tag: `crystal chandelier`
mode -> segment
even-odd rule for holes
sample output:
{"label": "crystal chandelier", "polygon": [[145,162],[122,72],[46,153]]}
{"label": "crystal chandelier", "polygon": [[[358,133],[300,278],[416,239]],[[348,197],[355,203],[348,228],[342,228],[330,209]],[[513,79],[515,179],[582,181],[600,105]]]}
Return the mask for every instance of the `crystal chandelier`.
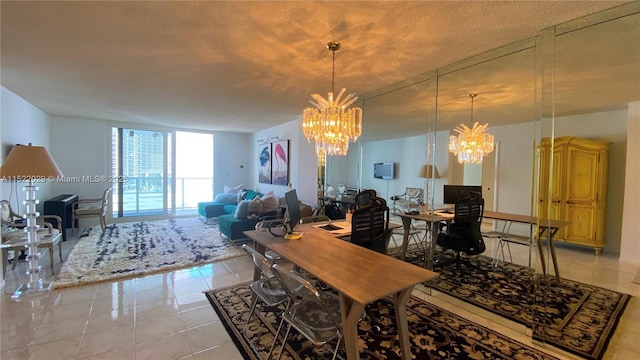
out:
{"label": "crystal chandelier", "polygon": [[454,130],[458,135],[451,135],[449,143],[449,151],[454,153],[458,158],[458,163],[482,163],[483,157],[494,150],[494,136],[485,132],[488,126],[488,122],[480,126],[478,122],[473,122],[473,102],[477,94],[468,94],[471,99],[471,123],[473,124],[472,129],[463,124],[458,125]]}
{"label": "crystal chandelier", "polygon": [[355,142],[362,132],[362,109],[358,107],[347,108],[357,100],[354,92],[342,98],[347,89],[343,88],[334,99],[335,53],[342,45],[338,42],[329,42],[326,47],[333,53],[332,69],[332,82],[331,89],[326,100],[318,94],[313,94],[310,103],[316,108],[310,107],[303,111],[302,127],[304,135],[308,141],[314,140],[316,153],[320,164],[324,164],[327,155],[346,155],[348,150],[350,140]]}

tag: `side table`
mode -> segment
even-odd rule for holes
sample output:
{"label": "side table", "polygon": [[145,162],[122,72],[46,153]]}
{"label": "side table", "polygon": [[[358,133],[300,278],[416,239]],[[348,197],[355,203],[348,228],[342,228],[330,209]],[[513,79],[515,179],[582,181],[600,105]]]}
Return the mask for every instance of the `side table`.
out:
{"label": "side table", "polygon": [[[56,232],[52,234],[46,233],[48,230],[38,231],[38,243],[37,248],[40,249],[44,248],[48,249],[50,261],[51,272],[54,274],[54,260],[53,249],[56,244],[58,246],[60,262],[63,262],[61,238],[62,240],[62,234]],[[3,254],[3,259],[7,259],[9,250],[18,251],[27,249],[27,234],[20,230],[4,233],[2,236],[2,243],[0,244]],[[15,269],[17,258],[15,258],[11,269]],[[7,266],[2,266],[6,270]]]}

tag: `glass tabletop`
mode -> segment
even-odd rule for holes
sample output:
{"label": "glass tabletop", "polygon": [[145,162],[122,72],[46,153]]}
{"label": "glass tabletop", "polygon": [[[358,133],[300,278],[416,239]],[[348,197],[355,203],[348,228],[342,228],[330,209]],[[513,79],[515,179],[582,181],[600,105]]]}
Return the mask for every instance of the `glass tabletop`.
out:
{"label": "glass tabletop", "polygon": [[[27,233],[20,230],[10,231],[2,234],[2,243],[0,243],[0,248],[13,248],[19,246],[27,246]],[[57,244],[61,239],[61,233],[56,232],[49,235],[48,230],[43,230],[47,232],[43,234],[42,229],[38,233],[38,245]]]}

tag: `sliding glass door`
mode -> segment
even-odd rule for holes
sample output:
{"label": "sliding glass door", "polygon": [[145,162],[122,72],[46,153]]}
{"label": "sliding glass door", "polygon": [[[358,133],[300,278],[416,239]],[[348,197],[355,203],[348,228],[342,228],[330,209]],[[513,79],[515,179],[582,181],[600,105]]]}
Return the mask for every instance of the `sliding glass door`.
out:
{"label": "sliding glass door", "polygon": [[123,181],[114,183],[113,196],[113,218],[196,214],[197,202],[213,199],[213,134],[120,127],[113,127],[111,132],[112,148],[111,173],[114,177]]}
{"label": "sliding glass door", "polygon": [[176,214],[193,214],[198,202],[206,201],[210,201],[214,198],[213,192],[213,134],[176,131],[175,134],[175,176],[176,181],[175,190]]}

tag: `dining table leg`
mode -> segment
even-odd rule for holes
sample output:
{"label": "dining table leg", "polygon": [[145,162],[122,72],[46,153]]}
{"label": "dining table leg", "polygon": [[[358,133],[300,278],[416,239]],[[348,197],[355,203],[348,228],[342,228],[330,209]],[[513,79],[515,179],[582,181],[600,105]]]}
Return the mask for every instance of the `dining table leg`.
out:
{"label": "dining table leg", "polygon": [[396,320],[396,324],[399,335],[399,344],[401,349],[402,359],[411,359],[411,347],[409,335],[407,315],[406,305],[409,297],[414,287],[410,287],[392,295],[394,305]]}
{"label": "dining table leg", "polygon": [[[553,243],[553,238],[556,234],[559,228],[551,228],[550,235],[548,239],[551,257],[555,275],[557,281],[560,281],[559,268],[554,244]],[[543,238],[546,231],[547,227],[541,227],[538,236],[538,246],[541,250],[542,246],[541,239]],[[542,263],[544,273],[546,276],[546,263],[543,257],[544,256],[543,252],[544,251],[540,250],[540,255],[542,258],[541,264]]]}
{"label": "dining table leg", "polygon": [[364,305],[356,302],[341,293],[340,292],[339,297],[342,321],[343,335],[346,353],[346,359],[351,360],[359,360],[358,339],[358,334],[357,329],[359,321],[361,320],[364,309]]}
{"label": "dining table leg", "polygon": [[409,241],[409,237],[411,226],[412,219],[408,217],[404,216],[402,218],[404,232],[403,237],[403,241],[401,245],[400,254],[400,260],[404,261]]}

